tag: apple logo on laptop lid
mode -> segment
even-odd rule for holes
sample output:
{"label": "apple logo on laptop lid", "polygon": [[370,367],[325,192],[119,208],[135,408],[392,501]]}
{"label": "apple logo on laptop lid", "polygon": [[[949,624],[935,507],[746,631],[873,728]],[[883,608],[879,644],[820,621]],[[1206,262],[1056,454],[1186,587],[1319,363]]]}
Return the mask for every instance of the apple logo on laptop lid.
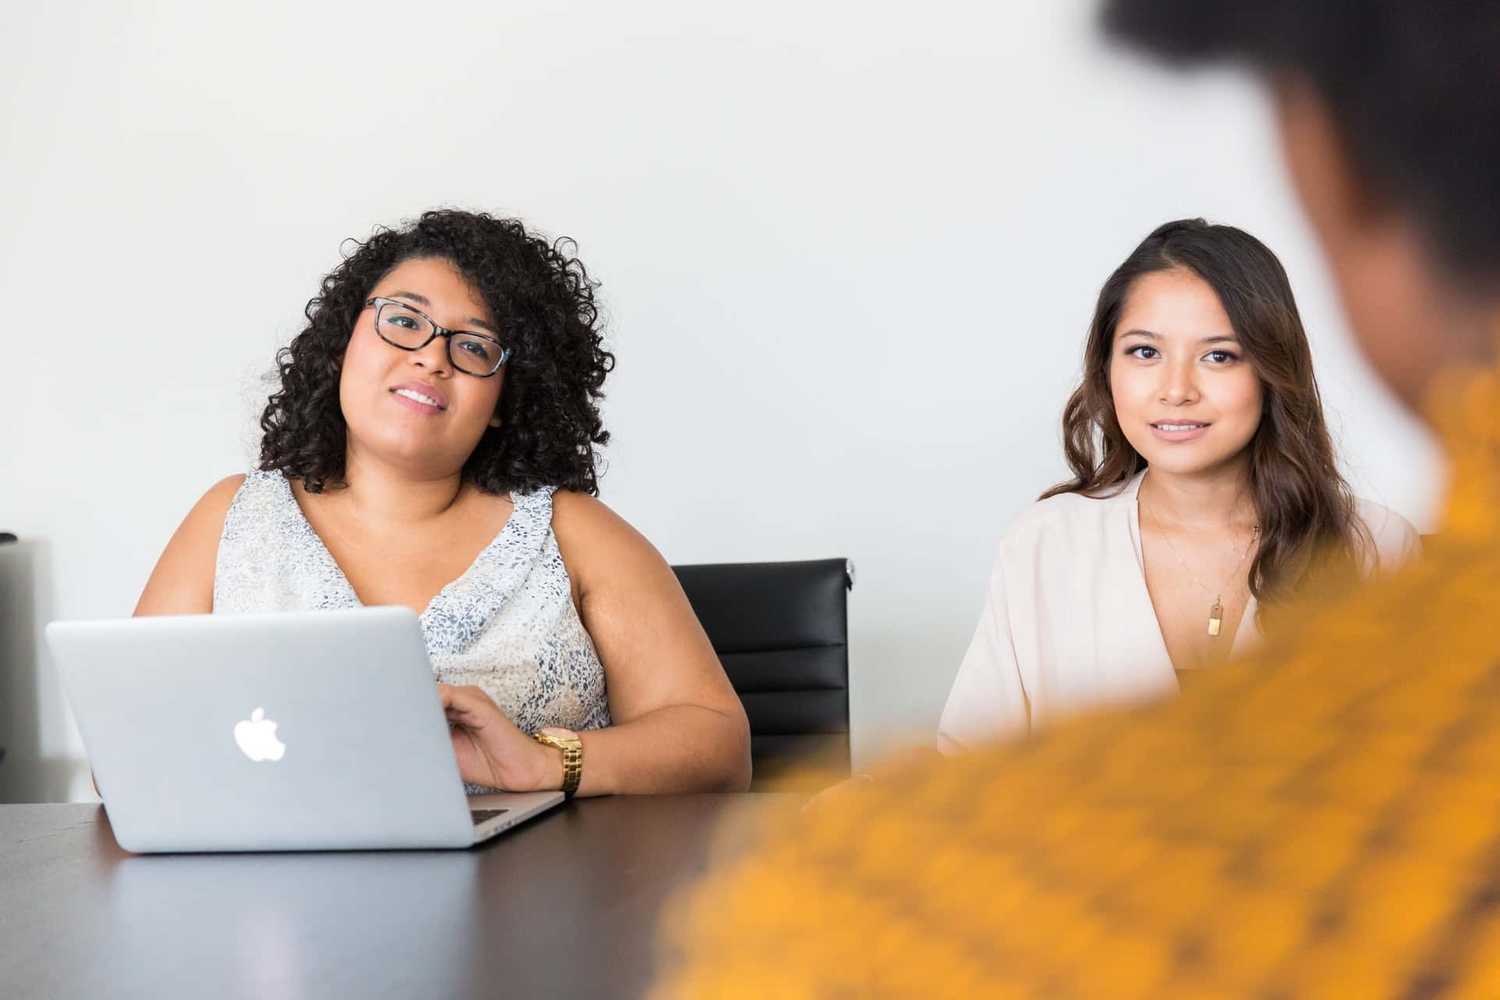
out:
{"label": "apple logo on laptop lid", "polygon": [[233,731],[235,742],[244,754],[252,761],[256,762],[281,760],[285,751],[285,744],[276,737],[277,722],[264,717],[263,708],[257,707],[252,713],[250,719],[241,721],[236,724]]}

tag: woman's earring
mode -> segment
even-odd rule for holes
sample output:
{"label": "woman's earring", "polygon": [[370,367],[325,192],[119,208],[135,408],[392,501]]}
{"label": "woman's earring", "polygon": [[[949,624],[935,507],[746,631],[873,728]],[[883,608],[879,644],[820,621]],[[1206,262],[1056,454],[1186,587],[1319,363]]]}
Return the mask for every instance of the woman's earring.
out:
{"label": "woman's earring", "polygon": [[498,429],[502,424],[501,420],[497,415],[488,422],[489,427]]}

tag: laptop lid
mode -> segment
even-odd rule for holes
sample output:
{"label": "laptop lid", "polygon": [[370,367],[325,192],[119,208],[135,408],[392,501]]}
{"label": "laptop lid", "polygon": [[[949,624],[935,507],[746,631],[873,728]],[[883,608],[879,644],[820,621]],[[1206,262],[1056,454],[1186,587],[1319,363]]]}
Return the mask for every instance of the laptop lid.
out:
{"label": "laptop lid", "polygon": [[46,630],[47,643],[58,665],[116,838],[128,850],[140,852],[465,847],[476,839],[417,616],[405,607],[378,608],[228,616],[203,615],[51,623]]}

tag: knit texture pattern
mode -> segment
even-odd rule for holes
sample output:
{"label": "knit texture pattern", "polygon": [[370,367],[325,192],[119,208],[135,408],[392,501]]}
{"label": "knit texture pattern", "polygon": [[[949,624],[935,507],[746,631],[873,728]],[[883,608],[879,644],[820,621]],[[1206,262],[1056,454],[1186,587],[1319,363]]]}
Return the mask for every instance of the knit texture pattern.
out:
{"label": "knit texture pattern", "polygon": [[1253,660],[1211,672],[1180,698],[1131,712],[1076,720],[1030,740],[951,759],[900,762],[835,801],[788,813],[756,850],[729,860],[670,909],[664,933],[663,997],[1413,997],[1500,997],[1500,381],[1493,372],[1445,377],[1432,396],[1453,467],[1442,531],[1421,560],[1353,592],[1319,594],[1287,618]]}

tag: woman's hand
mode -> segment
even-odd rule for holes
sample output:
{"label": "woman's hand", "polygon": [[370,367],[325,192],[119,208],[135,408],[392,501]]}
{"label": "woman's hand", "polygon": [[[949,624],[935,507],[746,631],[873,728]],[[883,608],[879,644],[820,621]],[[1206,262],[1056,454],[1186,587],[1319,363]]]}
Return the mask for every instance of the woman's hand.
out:
{"label": "woman's hand", "polygon": [[438,691],[450,728],[450,735],[461,778],[466,782],[507,791],[529,791],[561,788],[563,773],[561,752],[539,743],[512,723],[489,696],[478,686],[454,686],[438,683]]}

